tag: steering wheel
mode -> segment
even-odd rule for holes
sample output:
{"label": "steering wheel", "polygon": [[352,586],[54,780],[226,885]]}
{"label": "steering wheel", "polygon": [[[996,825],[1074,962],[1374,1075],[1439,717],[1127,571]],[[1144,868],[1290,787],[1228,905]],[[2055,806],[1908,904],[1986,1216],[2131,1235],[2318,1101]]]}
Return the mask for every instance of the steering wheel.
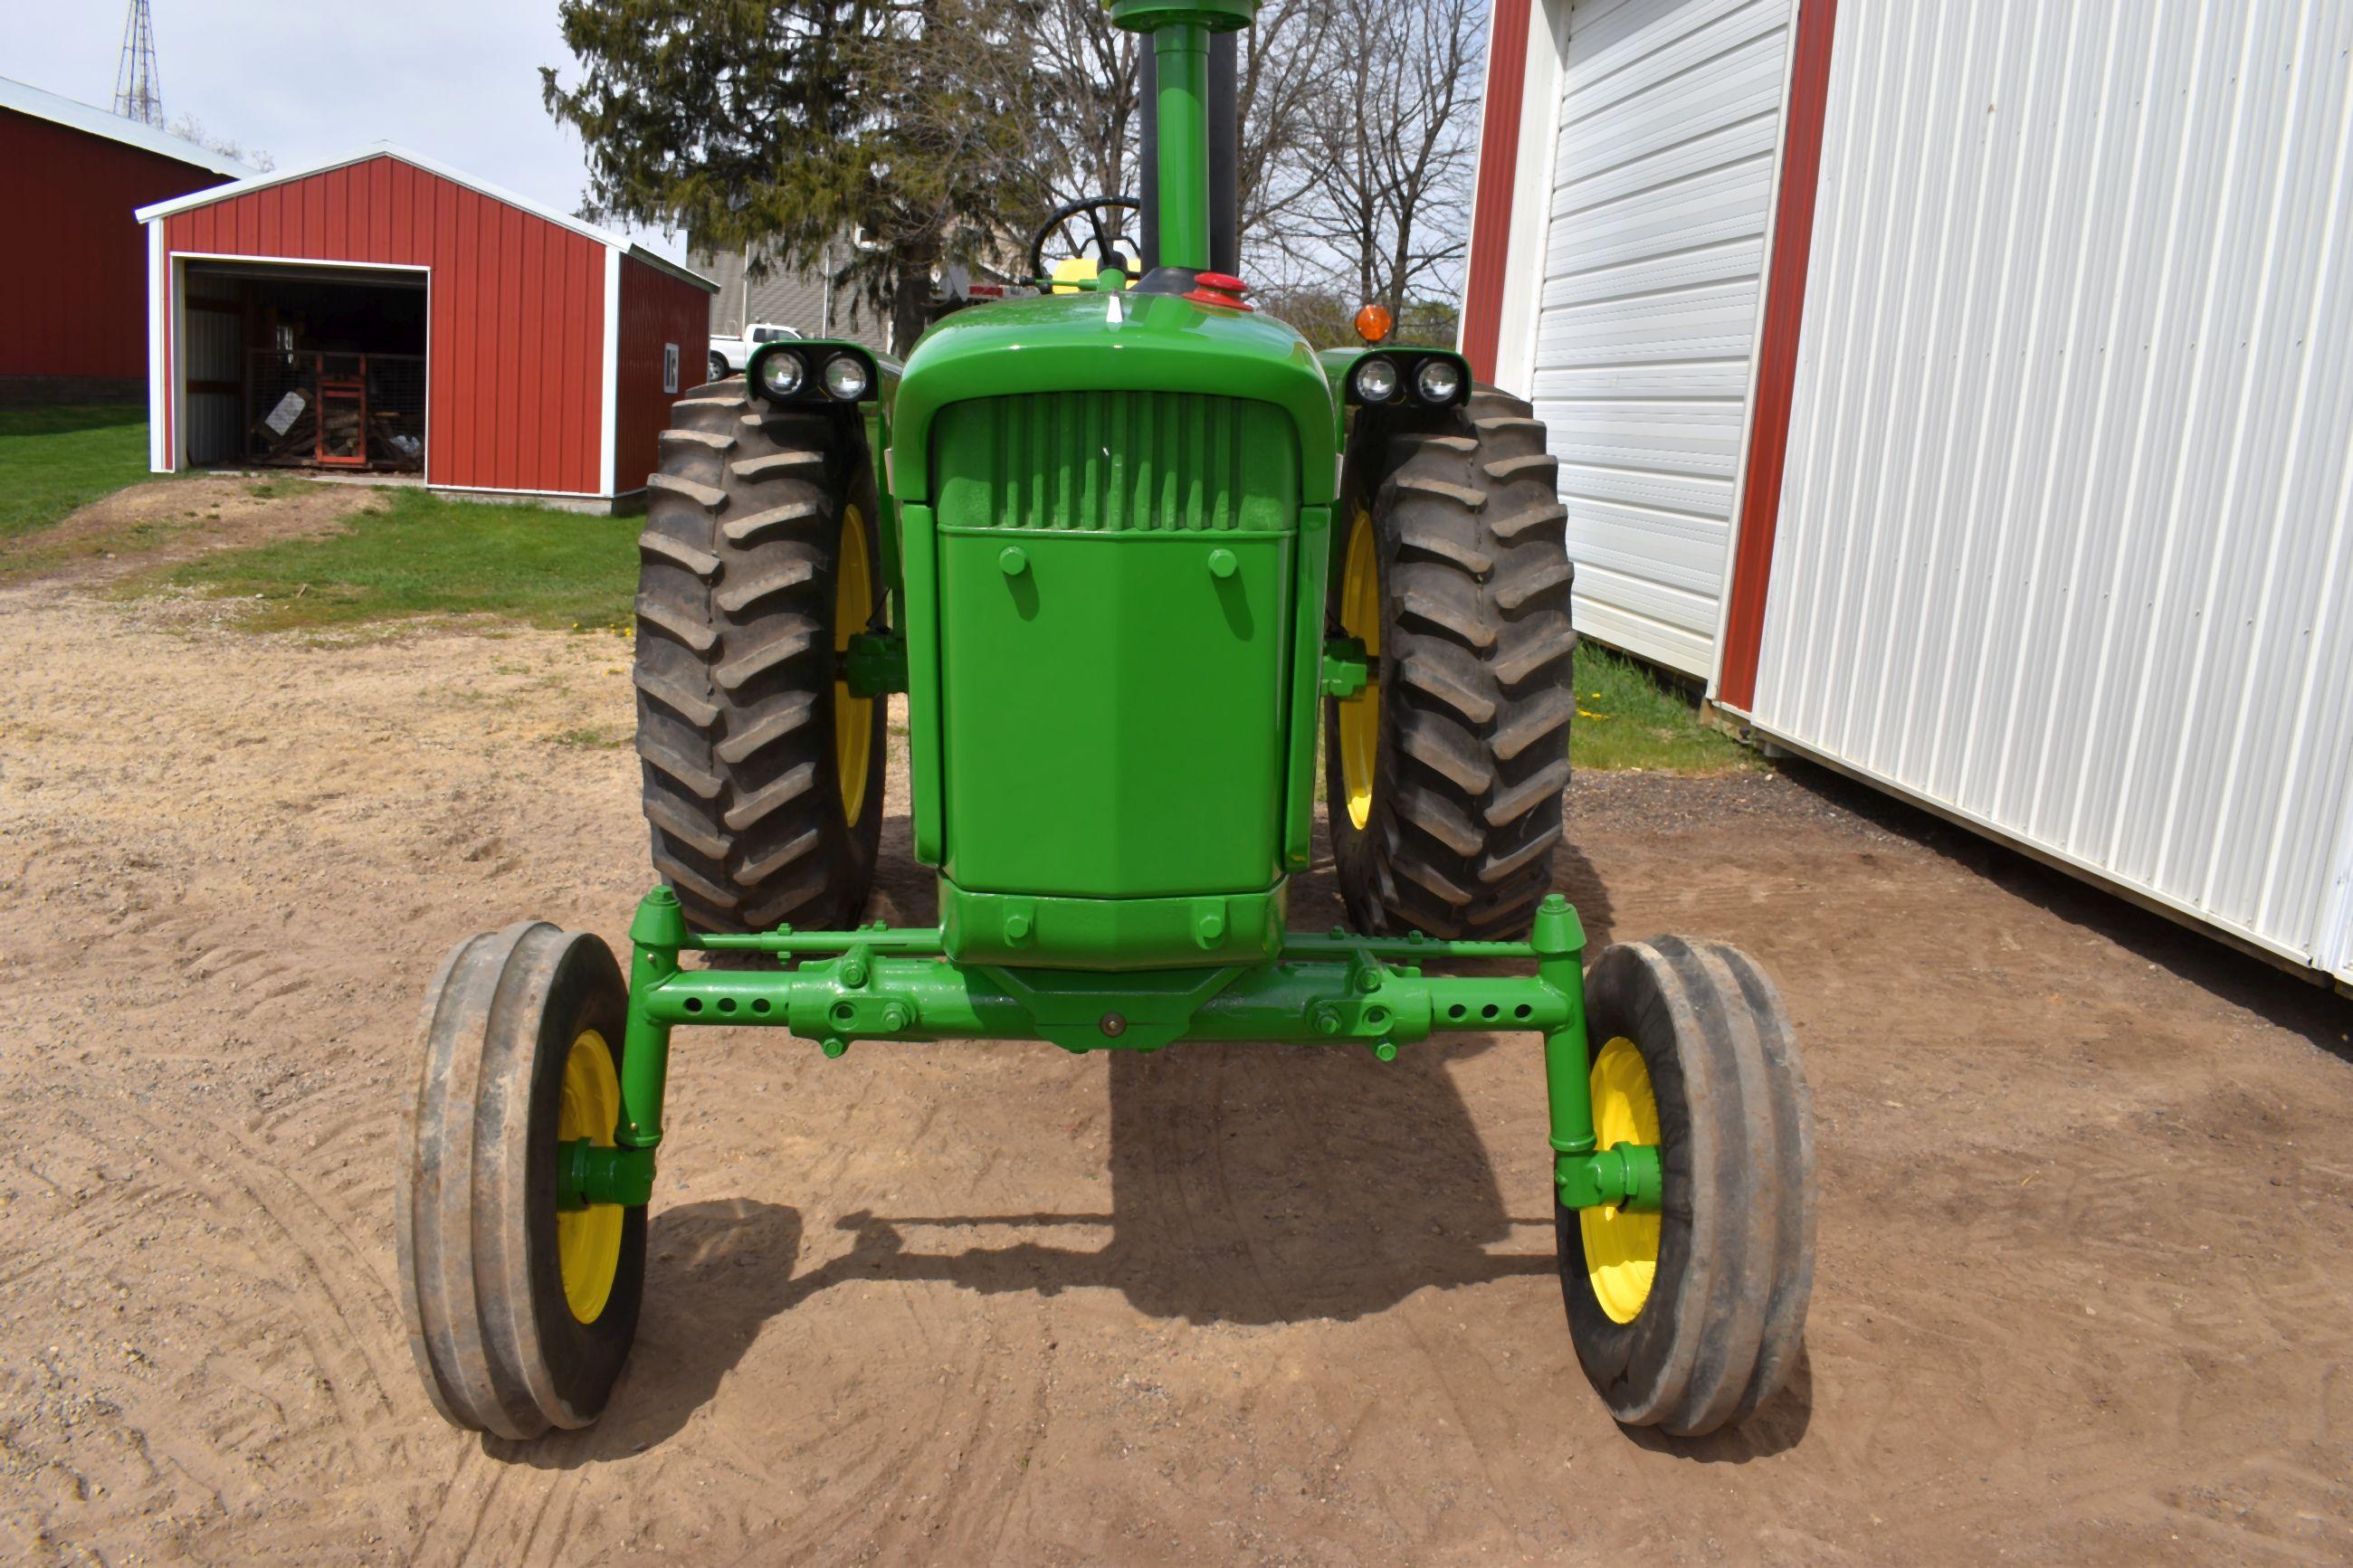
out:
{"label": "steering wheel", "polygon": [[[1141,271],[1141,203],[1134,197],[1113,195],[1083,197],[1060,206],[1049,215],[1037,232],[1030,248],[1030,277],[1041,281],[1053,278],[1047,263],[1049,243],[1059,239],[1064,247],[1063,260],[1093,260],[1098,269],[1118,267],[1132,277]],[[1135,234],[1132,236],[1128,214],[1134,216]]]}

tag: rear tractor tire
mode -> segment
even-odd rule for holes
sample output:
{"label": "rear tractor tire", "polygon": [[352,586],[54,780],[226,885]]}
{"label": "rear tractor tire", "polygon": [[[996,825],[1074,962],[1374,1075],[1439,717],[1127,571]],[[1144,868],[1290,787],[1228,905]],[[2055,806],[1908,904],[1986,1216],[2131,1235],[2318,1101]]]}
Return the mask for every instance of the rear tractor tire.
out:
{"label": "rear tractor tire", "polygon": [[1353,925],[1369,935],[1418,931],[1452,940],[1522,936],[1551,882],[1550,852],[1562,836],[1573,691],[1569,565],[1554,460],[1528,403],[1481,385],[1465,406],[1423,426],[1391,434],[1343,501],[1334,548],[1330,630],[1365,644],[1372,678],[1362,693],[1327,701],[1327,802],[1338,879]]}
{"label": "rear tractor tire", "polygon": [[644,1282],[646,1209],[606,1203],[559,1212],[558,1144],[579,1138],[610,1146],[617,1126],[627,993],[612,952],[599,938],[529,921],[459,943],[434,979],[420,1024],[421,1065],[406,1105],[396,1221],[402,1303],[413,1352],[432,1404],[452,1425],[518,1440],[591,1423],[604,1408],[635,1337]]}
{"label": "rear tractor tire", "polygon": [[873,487],[862,442],[850,424],[823,411],[779,413],[749,398],[740,376],[695,389],[673,406],[674,426],[660,437],[661,469],[651,478],[636,614],[637,742],[654,869],[677,893],[691,926],[707,932],[760,931],[787,921],[805,929],[848,927],[862,914],[871,886],[883,810],[885,702],[852,695],[840,674],[840,654],[876,618],[882,598]]}
{"label": "rear tractor tire", "polygon": [[1556,1252],[1568,1325],[1581,1365],[1619,1421],[1692,1437],[1747,1420],[1786,1384],[1799,1357],[1813,1272],[1816,1201],[1810,1100],[1794,1033],[1773,985],[1747,955],[1727,945],[1666,937],[1605,948],[1586,978],[1594,1128],[1601,1149],[1627,1142],[1658,1146],[1662,1181],[1658,1213],[1608,1207],[1572,1210],[1556,1202]]}

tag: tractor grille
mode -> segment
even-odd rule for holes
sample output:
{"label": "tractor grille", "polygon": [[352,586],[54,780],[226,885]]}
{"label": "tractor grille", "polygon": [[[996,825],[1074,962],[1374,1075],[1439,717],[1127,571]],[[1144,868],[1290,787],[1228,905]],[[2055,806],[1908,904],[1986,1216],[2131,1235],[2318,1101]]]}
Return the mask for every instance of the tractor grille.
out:
{"label": "tractor grille", "polygon": [[939,522],[948,527],[1093,532],[1288,532],[1295,526],[1298,491],[1296,440],[1286,415],[1273,405],[1227,397],[1137,391],[1039,394],[968,401],[943,409],[934,429]]}

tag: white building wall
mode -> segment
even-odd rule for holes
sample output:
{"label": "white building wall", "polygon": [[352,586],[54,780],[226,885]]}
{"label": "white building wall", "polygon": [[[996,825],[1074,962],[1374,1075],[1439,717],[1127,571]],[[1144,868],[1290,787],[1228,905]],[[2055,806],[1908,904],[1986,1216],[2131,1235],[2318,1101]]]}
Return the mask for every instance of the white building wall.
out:
{"label": "white building wall", "polygon": [[[1567,550],[1577,569],[1574,616],[1581,633],[1704,679],[1713,674],[1760,306],[1792,21],[1791,0],[1569,0],[1553,123],[1551,176],[1530,377],[1536,415],[1547,423],[1567,512]],[[1512,354],[1509,318],[1502,357]]]}
{"label": "white building wall", "polygon": [[1840,9],[1795,399],[1753,716],[1760,729],[2269,949],[2353,980],[2353,5],[2275,0],[2137,0],[2126,5],[1850,5]]}

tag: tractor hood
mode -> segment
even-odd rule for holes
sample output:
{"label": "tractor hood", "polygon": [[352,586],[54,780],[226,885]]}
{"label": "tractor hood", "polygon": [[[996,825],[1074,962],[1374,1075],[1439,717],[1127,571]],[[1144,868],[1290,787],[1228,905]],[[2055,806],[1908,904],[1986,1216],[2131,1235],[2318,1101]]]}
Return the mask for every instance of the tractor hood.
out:
{"label": "tractor hood", "polygon": [[1129,290],[1118,293],[1086,292],[1015,300],[971,308],[944,319],[923,336],[906,363],[893,412],[891,485],[902,502],[928,503],[932,494],[930,439],[934,417],[943,406],[965,400],[1034,393],[1104,391],[1198,394],[1264,402],[1285,411],[1296,430],[1302,505],[1326,505],[1336,496],[1337,413],[1331,384],[1305,340],[1288,324],[1266,316],[1200,305],[1180,296]]}

